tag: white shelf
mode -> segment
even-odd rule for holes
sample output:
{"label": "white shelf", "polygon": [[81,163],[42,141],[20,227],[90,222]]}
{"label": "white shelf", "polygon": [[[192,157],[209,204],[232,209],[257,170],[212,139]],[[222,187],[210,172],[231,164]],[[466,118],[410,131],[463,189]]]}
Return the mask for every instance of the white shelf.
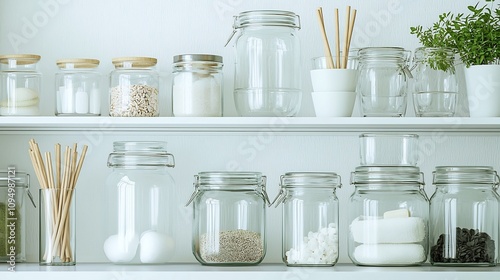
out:
{"label": "white shelf", "polygon": [[92,130],[121,131],[154,131],[177,132],[256,132],[264,130],[272,130],[276,132],[349,132],[395,131],[430,132],[439,131],[444,132],[473,133],[500,133],[500,118],[417,118],[413,117],[401,118],[327,118],[305,117],[274,118],[270,117],[257,118],[237,117],[202,118],[187,118],[167,117],[143,118],[83,117],[36,116],[38,117],[0,117],[0,131],[69,131]]}
{"label": "white shelf", "polygon": [[263,264],[256,266],[217,267],[203,266],[196,264],[183,264],[127,266],[122,266],[107,264],[81,264],[71,267],[44,267],[37,264],[17,264],[16,273],[8,272],[7,265],[0,265],[0,280],[29,280],[33,279],[40,280],[65,280],[69,279],[76,280],[98,280],[102,279],[111,280],[140,280],[144,279],[151,280],[195,279],[200,280],[234,280],[257,279],[261,280],[296,279],[304,280],[309,279],[319,280],[348,279],[352,280],[359,279],[369,279],[373,280],[382,279],[428,280],[459,279],[475,280],[490,279],[500,279],[500,267],[480,267],[472,268],[454,267],[436,267],[428,265],[417,267],[361,267],[350,264],[338,264],[333,267],[313,267],[293,268],[280,264]]}

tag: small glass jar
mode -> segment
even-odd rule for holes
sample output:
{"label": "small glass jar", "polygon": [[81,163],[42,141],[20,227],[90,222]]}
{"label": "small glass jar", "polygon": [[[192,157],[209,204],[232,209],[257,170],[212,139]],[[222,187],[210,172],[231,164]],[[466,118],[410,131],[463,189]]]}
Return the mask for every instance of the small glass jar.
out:
{"label": "small glass jar", "polygon": [[173,155],[167,152],[166,142],[114,142],[114,151],[108,156],[108,166],[114,169],[107,179],[108,198],[106,202],[108,206],[108,236],[105,241],[103,247],[106,257],[114,263],[130,264],[134,263],[151,264],[165,263],[175,254],[175,241],[173,237],[173,230],[175,215],[175,198],[174,181],[166,169],[175,166]]}
{"label": "small glass jar", "polygon": [[341,177],[335,173],[307,172],[291,172],[281,176],[281,190],[273,203],[277,207],[281,202],[283,206],[283,224],[282,255],[284,263],[288,266],[334,266],[337,262],[339,253],[338,220],[339,203],[336,194],[336,188],[341,187]]}
{"label": "small glass jar", "polygon": [[56,62],[60,70],[55,77],[56,99],[56,116],[99,116],[101,107],[100,84],[100,74],[95,69],[101,63],[96,59],[63,59]]}
{"label": "small glass jar", "polygon": [[348,254],[353,263],[358,265],[375,266],[409,266],[422,264],[427,260],[428,244],[428,227],[429,205],[428,199],[423,189],[424,183],[424,178],[418,167],[408,166],[386,166],[382,167],[372,166],[359,166],[351,175],[351,184],[355,184],[355,190],[349,200],[349,231]]}
{"label": "small glass jar", "polygon": [[359,135],[360,153],[360,165],[365,166],[417,166],[419,158],[419,135],[415,134],[374,133],[364,133]]}
{"label": "small glass jar", "polygon": [[455,115],[458,98],[458,83],[455,68],[455,53],[452,49],[440,48],[428,48],[422,47],[416,49],[414,57],[414,71],[413,75],[414,79],[414,84],[413,96],[415,113],[417,117],[451,117]]}
{"label": "small glass jar", "polygon": [[195,54],[188,54],[184,55],[178,55],[174,57],[172,85],[172,101],[173,115],[176,117],[221,117],[223,112],[223,101],[222,86],[223,82],[222,67],[222,57],[217,55]]}
{"label": "small glass jar", "polygon": [[27,194],[31,201],[34,207],[35,205],[32,195],[29,190],[29,174],[22,172],[18,172],[13,168],[9,167],[6,172],[0,172],[0,196],[2,200],[0,203],[0,261],[15,267],[15,263],[26,261],[26,211],[25,200]]}
{"label": "small glass jar", "polygon": [[369,47],[360,49],[358,55],[359,59],[358,72],[359,70],[356,91],[360,100],[360,108],[362,116],[367,117],[401,117],[405,115],[407,106],[408,79],[412,77],[408,67],[408,61],[410,52],[398,47]]}
{"label": "small glass jar", "polygon": [[110,73],[110,116],[115,117],[155,117],[159,116],[159,76],[155,68],[157,62],[157,58],[141,57],[122,57],[113,59],[115,70]]}
{"label": "small glass jar", "polygon": [[265,226],[266,222],[266,208],[269,202],[265,187],[266,177],[257,172],[200,172],[195,178],[195,190],[187,205],[193,202],[194,217],[193,224],[193,239],[192,248],[194,256],[202,265],[255,265],[260,263],[264,258],[266,251]]}
{"label": "small glass jar", "polygon": [[41,87],[41,75],[37,70],[37,63],[42,58],[38,55],[22,54],[17,55],[4,55],[0,56],[0,64],[1,68],[0,77],[0,115],[7,116],[26,116],[39,115],[39,107]]}
{"label": "small glass jar", "polygon": [[436,188],[430,200],[430,261],[432,265],[449,266],[495,266],[498,260],[499,246],[498,242],[499,234],[499,196],[497,192],[499,182],[499,178],[495,170],[488,166],[438,166],[433,173],[433,183]]}
{"label": "small glass jar", "polygon": [[236,40],[236,55],[234,93],[235,106],[239,115],[247,117],[285,117],[294,116],[299,112],[302,98],[301,83],[301,72],[300,43],[296,32],[300,27],[300,18],[294,12],[273,10],[244,11],[235,17],[232,37],[240,30]]}

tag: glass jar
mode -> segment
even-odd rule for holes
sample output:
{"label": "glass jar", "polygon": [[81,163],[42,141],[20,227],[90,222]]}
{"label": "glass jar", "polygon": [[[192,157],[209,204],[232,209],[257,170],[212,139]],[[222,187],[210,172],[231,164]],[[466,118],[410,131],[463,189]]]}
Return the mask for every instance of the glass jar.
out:
{"label": "glass jar", "polygon": [[172,101],[173,115],[177,117],[221,117],[223,112],[223,103],[222,86],[223,82],[222,67],[222,57],[217,55],[195,54],[188,54],[184,55],[178,55],[174,57],[172,85]]}
{"label": "glass jar", "polygon": [[110,73],[110,116],[115,117],[155,117],[159,116],[159,76],[155,69],[157,62],[157,58],[141,57],[123,57],[113,59],[115,70]]}
{"label": "glass jar", "polygon": [[56,99],[56,115],[61,116],[100,116],[100,74],[95,69],[101,63],[96,59],[63,59],[56,62],[60,70],[55,77]]}
{"label": "glass jar", "polygon": [[22,172],[17,172],[15,168],[9,167],[6,172],[0,172],[0,197],[3,199],[0,202],[0,261],[15,267],[15,263],[26,261],[26,223],[25,198],[27,194],[34,207],[35,205],[32,195],[29,190],[29,174]]}
{"label": "glass jar", "polygon": [[349,232],[348,253],[351,260],[357,265],[378,266],[403,266],[420,265],[426,261],[428,249],[428,222],[429,204],[428,199],[423,189],[424,185],[424,178],[418,167],[408,166],[359,166],[351,175],[351,184],[355,184],[355,190],[349,200]]}
{"label": "glass jar", "polygon": [[41,75],[37,70],[37,63],[42,58],[38,55],[22,54],[17,55],[4,55],[0,56],[0,64],[1,68],[0,77],[0,115],[7,116],[26,116],[39,115],[39,107],[41,87]]}
{"label": "glass jar", "polygon": [[108,156],[108,166],[114,169],[107,179],[108,199],[108,231],[109,235],[104,242],[104,251],[107,258],[114,263],[139,263],[148,264],[165,263],[173,256],[175,249],[175,241],[173,237],[173,222],[175,218],[174,183],[166,168],[175,166],[173,155],[167,152],[166,142],[114,142],[114,151]]}
{"label": "glass jar", "polygon": [[414,57],[414,71],[413,75],[414,79],[414,85],[413,96],[415,113],[417,117],[451,117],[455,115],[458,98],[458,83],[455,68],[455,53],[452,49],[440,48],[428,48],[422,47],[416,49]]}
{"label": "glass jar", "polygon": [[283,206],[283,224],[282,255],[284,263],[288,266],[332,266],[336,264],[339,253],[338,220],[339,203],[336,194],[336,188],[341,186],[341,177],[335,173],[307,172],[291,172],[281,176],[281,190],[273,203],[277,207],[281,202]]}
{"label": "glass jar", "polygon": [[236,55],[234,93],[235,105],[239,116],[259,117],[283,117],[296,115],[300,109],[302,96],[301,85],[300,43],[296,33],[300,26],[300,17],[293,12],[274,10],[244,11],[235,17],[233,36],[240,30],[236,40]]}
{"label": "glass jar", "polygon": [[193,211],[194,215],[193,226],[193,241],[192,246],[193,254],[200,263],[206,265],[252,265],[259,264],[264,258],[266,251],[265,226],[266,220],[266,207],[269,202],[265,187],[266,177],[257,172],[200,172],[195,178],[195,190],[187,205],[193,202]]}
{"label": "glass jar", "polygon": [[436,188],[430,200],[430,240],[431,244],[430,253],[430,261],[432,265],[451,266],[495,266],[497,262],[499,249],[498,241],[499,235],[499,196],[497,192],[499,181],[499,177],[492,167],[486,166],[438,166],[433,173],[433,183]]}
{"label": "glass jar", "polygon": [[367,117],[400,117],[405,115],[407,103],[408,79],[412,77],[408,67],[408,61],[410,52],[398,47],[369,47],[360,49],[358,54],[359,60],[358,69],[359,73],[356,90],[360,99],[360,108],[362,116]]}

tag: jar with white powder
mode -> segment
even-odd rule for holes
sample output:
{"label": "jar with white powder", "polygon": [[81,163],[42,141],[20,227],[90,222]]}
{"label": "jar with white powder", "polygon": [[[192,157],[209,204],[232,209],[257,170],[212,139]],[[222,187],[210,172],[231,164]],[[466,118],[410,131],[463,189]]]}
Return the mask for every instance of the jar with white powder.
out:
{"label": "jar with white powder", "polygon": [[339,250],[338,219],[339,203],[336,194],[336,188],[341,187],[341,177],[335,173],[307,172],[291,172],[281,176],[281,190],[273,203],[276,207],[283,203],[283,233],[282,246],[284,263],[288,266],[334,266],[338,260]]}
{"label": "jar with white powder", "polygon": [[187,54],[174,56],[173,61],[172,100],[173,115],[176,117],[221,117],[223,112],[223,99],[222,88],[223,77],[222,72],[223,60],[221,56],[204,54]]}
{"label": "jar with white powder", "polygon": [[159,116],[159,76],[155,68],[157,62],[157,58],[143,57],[121,57],[112,59],[112,61],[116,69],[110,73],[110,95],[109,114],[113,117],[155,117]]}
{"label": "jar with white powder", "polygon": [[378,266],[403,266],[420,265],[426,261],[428,249],[428,239],[429,201],[423,189],[424,185],[424,178],[418,167],[410,166],[359,166],[351,175],[351,182],[356,188],[349,201],[349,232],[348,253],[351,260],[357,265]]}
{"label": "jar with white powder", "polygon": [[55,76],[56,104],[56,116],[99,116],[101,112],[101,107],[100,82],[101,76],[95,69],[101,63],[96,59],[63,59],[56,62],[60,70]]}
{"label": "jar with white powder", "polygon": [[0,56],[0,115],[7,116],[26,116],[39,115],[39,109],[41,86],[41,75],[37,70],[37,63],[42,58],[38,55],[26,54],[17,54],[15,55],[4,55]]}

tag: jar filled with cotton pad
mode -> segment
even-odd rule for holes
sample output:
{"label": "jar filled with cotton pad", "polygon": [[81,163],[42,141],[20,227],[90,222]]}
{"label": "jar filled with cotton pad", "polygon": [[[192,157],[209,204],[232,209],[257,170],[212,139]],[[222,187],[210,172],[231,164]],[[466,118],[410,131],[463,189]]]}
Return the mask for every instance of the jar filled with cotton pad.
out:
{"label": "jar filled with cotton pad", "polygon": [[17,54],[15,55],[4,55],[0,56],[0,115],[5,116],[28,116],[39,115],[39,108],[41,85],[41,75],[37,70],[37,63],[42,58],[38,55],[26,54]]}
{"label": "jar filled with cotton pad", "polygon": [[428,231],[429,201],[423,189],[424,185],[424,178],[418,167],[410,166],[359,166],[351,175],[351,182],[356,188],[349,201],[349,234],[348,251],[350,259],[357,265],[376,266],[407,266],[420,265],[426,261],[428,249]]}

